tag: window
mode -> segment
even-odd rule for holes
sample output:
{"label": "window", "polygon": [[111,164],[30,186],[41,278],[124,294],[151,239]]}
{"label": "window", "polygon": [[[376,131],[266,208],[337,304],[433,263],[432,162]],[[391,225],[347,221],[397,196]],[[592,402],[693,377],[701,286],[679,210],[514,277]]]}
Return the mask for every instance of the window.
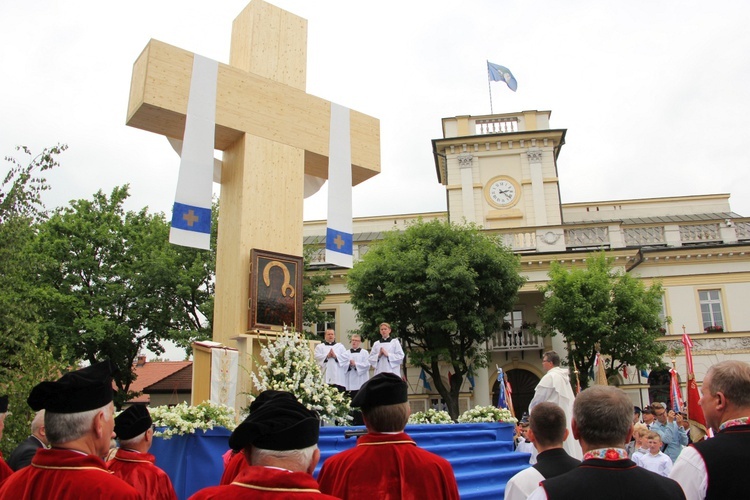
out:
{"label": "window", "polygon": [[521,329],[523,324],[523,312],[520,310],[515,310],[506,314],[504,318],[503,330],[517,331]]}
{"label": "window", "polygon": [[724,323],[721,302],[720,290],[701,290],[699,293],[700,306],[704,331],[723,331]]}
{"label": "window", "polygon": [[325,311],[326,317],[327,315],[326,321],[319,323],[315,323],[315,332],[318,337],[323,338],[326,330],[330,328],[335,330],[336,327],[335,322],[335,311]]}

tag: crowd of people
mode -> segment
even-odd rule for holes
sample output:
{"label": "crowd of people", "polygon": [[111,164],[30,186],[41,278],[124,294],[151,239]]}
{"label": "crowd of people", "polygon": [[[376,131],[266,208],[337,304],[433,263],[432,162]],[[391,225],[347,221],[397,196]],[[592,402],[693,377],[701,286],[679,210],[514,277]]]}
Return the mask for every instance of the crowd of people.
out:
{"label": "crowd of people", "polygon": [[[594,385],[572,398],[572,409],[565,408],[567,388],[554,381],[541,381],[537,393],[549,399],[534,401],[523,438],[537,450],[535,464],[511,477],[505,488],[506,500],[625,498],[650,495],[663,499],[711,499],[744,498],[746,487],[737,467],[744,464],[750,439],[750,364],[726,360],[710,367],[704,378],[700,404],[714,436],[683,448],[678,414],[671,414],[658,402],[640,411],[621,388]],[[360,409],[367,433],[359,437],[355,447],[327,458],[316,480],[312,474],[321,458],[318,444],[321,422],[317,413],[306,408],[289,392],[266,390],[251,403],[249,415],[231,434],[228,445],[234,452],[218,485],[199,490],[191,498],[197,500],[220,498],[303,499],[324,498],[459,499],[458,486],[450,462],[419,447],[405,431],[410,412],[407,383],[400,376],[385,369],[357,387],[351,405]],[[49,498],[176,499],[169,477],[156,464],[149,450],[153,441],[153,422],[147,408],[135,405],[114,416],[111,364],[107,360],[36,385],[26,400],[37,413],[31,426],[32,435],[14,450],[7,463],[0,458],[0,499],[32,499]],[[330,344],[323,357],[336,365],[356,368],[361,349],[353,345],[348,354]],[[8,397],[0,397],[0,438],[8,411]],[[375,359],[398,357],[397,350],[387,346],[375,351]],[[579,458],[565,448],[571,433],[582,454]],[[113,436],[120,442],[116,454],[105,463]],[[549,372],[556,366],[554,353],[544,353]],[[673,459],[668,450],[672,442],[680,445]],[[383,343],[388,344],[390,328],[385,325]]]}
{"label": "crowd of people", "polygon": [[[573,436],[584,452],[580,463],[563,449],[568,432],[559,421],[566,416],[564,405],[544,402],[556,399],[551,382],[542,380],[538,386],[527,423],[519,425],[518,451],[529,452],[520,445],[533,444],[538,453],[530,468],[518,473],[508,482],[505,492],[506,500],[557,498],[628,498],[641,495],[656,495],[661,498],[714,499],[744,498],[746,493],[742,476],[732,471],[745,461],[750,440],[750,364],[739,361],[725,361],[711,366],[704,377],[700,405],[709,428],[716,436],[690,444],[689,423],[686,414],[668,410],[663,403],[655,402],[641,411],[619,387],[593,386],[574,397],[569,425]],[[555,366],[556,353],[544,353],[544,364]],[[559,409],[558,418],[553,419],[550,404]],[[558,385],[566,393],[570,383]],[[567,373],[558,372],[561,379],[567,379]],[[541,418],[545,419],[544,429],[540,429]]]}

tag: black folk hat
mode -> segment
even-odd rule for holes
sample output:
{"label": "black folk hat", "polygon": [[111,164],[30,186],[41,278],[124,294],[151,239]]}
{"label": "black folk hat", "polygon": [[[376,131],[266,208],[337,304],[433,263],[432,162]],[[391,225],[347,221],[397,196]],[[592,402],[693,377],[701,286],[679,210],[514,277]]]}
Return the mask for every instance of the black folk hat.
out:
{"label": "black folk hat", "polygon": [[408,386],[400,377],[392,373],[380,373],[363,384],[351,403],[352,407],[367,409],[372,407],[398,404],[408,402]]}
{"label": "black folk hat", "polygon": [[115,424],[114,431],[118,439],[123,440],[129,440],[147,431],[153,424],[152,419],[148,410],[144,405],[132,405],[118,415],[115,419]]}
{"label": "black folk hat", "polygon": [[301,449],[317,444],[320,430],[320,421],[317,414],[298,402],[294,395],[288,392],[268,390],[261,393],[250,406],[250,412],[248,416],[234,431],[229,439],[229,446],[236,451],[252,446],[263,449],[279,451]]}
{"label": "black folk hat", "polygon": [[66,414],[83,412],[103,407],[113,400],[112,376],[113,372],[112,365],[108,359],[91,365],[82,369],[64,374],[59,380],[42,382],[33,388],[27,400],[30,407],[36,411],[43,409],[49,412]]}

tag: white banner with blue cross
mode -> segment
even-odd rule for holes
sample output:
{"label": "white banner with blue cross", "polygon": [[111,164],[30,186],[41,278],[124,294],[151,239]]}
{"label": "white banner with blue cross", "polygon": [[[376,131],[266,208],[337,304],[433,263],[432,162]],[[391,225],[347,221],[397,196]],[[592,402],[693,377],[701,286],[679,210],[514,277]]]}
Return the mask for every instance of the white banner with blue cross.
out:
{"label": "white banner with blue cross", "polygon": [[350,120],[350,109],[331,102],[328,180],[328,208],[325,262],[348,268],[353,267],[352,214],[352,182],[351,159]]}
{"label": "white banner with blue cross", "polygon": [[214,146],[216,95],[218,68],[218,62],[195,54],[193,65],[178,180],[169,239],[170,243],[207,250],[210,249],[212,189],[214,165]]}

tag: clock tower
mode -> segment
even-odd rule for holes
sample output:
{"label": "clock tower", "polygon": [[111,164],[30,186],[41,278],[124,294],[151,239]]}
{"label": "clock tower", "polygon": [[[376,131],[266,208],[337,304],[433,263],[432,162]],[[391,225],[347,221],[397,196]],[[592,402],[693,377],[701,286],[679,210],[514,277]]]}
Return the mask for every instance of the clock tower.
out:
{"label": "clock tower", "polygon": [[433,140],[433,149],[439,181],[446,187],[449,219],[455,221],[475,222],[487,229],[526,228],[535,232],[534,236],[551,244],[557,243],[559,228],[562,222],[559,186],[556,161],[565,138],[565,130],[549,128],[550,111],[524,111],[526,112],[477,116],[462,116],[442,119],[443,138]]}

